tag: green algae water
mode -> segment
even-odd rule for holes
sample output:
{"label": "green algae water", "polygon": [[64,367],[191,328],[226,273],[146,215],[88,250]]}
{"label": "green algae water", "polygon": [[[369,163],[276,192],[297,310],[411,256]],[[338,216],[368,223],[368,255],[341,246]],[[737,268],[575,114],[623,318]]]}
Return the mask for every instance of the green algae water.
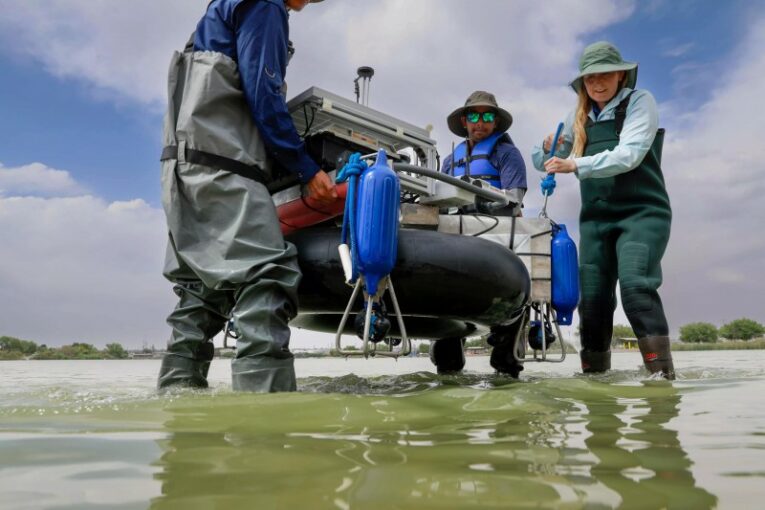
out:
{"label": "green algae water", "polygon": [[637,353],[615,353],[613,373],[595,377],[581,376],[575,355],[560,365],[531,364],[518,382],[493,375],[486,357],[469,358],[464,376],[435,376],[428,359],[377,360],[297,359],[300,391],[294,394],[256,395],[231,393],[227,360],[215,360],[211,372],[212,390],[157,396],[153,391],[158,361],[1,362],[0,370],[0,509],[47,509],[372,508],[759,508],[765,485],[765,351],[678,352],[675,359],[681,379],[673,383],[648,379]]}

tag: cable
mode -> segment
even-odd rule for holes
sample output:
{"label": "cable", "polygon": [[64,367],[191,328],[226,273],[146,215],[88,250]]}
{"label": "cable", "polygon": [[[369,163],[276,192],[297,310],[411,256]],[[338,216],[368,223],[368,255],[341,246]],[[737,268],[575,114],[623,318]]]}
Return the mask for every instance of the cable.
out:
{"label": "cable", "polygon": [[478,213],[472,213],[468,215],[478,218],[479,217],[485,217],[493,219],[495,223],[491,226],[484,230],[473,235],[474,237],[478,237],[492,230],[497,227],[500,222],[498,218],[494,216],[488,214]]}
{"label": "cable", "polygon": [[314,122],[316,114],[316,109],[311,107],[311,118],[309,123],[307,111],[308,103],[303,104],[303,111],[306,127],[300,138],[305,138],[308,134]]}

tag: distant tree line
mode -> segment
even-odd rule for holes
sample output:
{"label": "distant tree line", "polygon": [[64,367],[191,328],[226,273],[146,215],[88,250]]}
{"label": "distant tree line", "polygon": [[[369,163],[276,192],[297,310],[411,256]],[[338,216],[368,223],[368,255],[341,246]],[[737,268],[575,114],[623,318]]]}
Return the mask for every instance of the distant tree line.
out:
{"label": "distant tree line", "polygon": [[[687,343],[714,343],[721,339],[747,341],[765,336],[765,326],[751,319],[741,318],[732,321],[718,328],[713,324],[706,322],[697,322],[686,324],[680,328],[680,341]],[[636,336],[630,326],[618,324],[613,327],[612,344],[621,338],[635,338]]]}
{"label": "distant tree line", "polygon": [[40,345],[32,341],[6,336],[0,336],[0,360],[18,360],[25,359],[48,360],[93,359],[127,359],[129,354],[120,343],[111,343],[101,350],[90,344],[84,343],[75,343],[56,348],[50,348],[44,344]]}
{"label": "distant tree line", "polygon": [[715,325],[705,322],[690,323],[680,328],[680,340],[684,342],[695,343],[713,343],[722,338],[729,340],[739,340],[746,341],[761,337],[765,334],[765,327],[761,324],[753,320],[746,318],[741,318],[730,322],[722,326],[718,329]]}

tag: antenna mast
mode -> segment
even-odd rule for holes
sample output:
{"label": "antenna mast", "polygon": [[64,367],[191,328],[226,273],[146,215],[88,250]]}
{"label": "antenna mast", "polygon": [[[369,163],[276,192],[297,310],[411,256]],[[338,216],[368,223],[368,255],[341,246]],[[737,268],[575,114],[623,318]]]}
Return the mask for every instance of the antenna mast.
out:
{"label": "antenna mast", "polygon": [[[370,84],[371,80],[374,75],[374,68],[367,66],[362,66],[357,69],[357,77],[354,81],[354,86],[357,104],[358,102],[365,106],[368,106],[369,100]],[[358,83],[361,79],[361,84]]]}

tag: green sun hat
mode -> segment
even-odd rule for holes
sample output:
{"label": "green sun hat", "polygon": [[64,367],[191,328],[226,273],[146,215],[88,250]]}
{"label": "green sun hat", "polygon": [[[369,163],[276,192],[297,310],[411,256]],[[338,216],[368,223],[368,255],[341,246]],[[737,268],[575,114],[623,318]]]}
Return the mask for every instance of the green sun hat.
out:
{"label": "green sun hat", "polygon": [[578,93],[582,86],[583,80],[583,76],[591,74],[612,72],[617,71],[626,71],[626,77],[625,86],[634,89],[636,84],[638,63],[624,61],[618,49],[611,43],[605,41],[601,41],[592,44],[586,47],[583,52],[579,62],[579,74],[574,80],[570,82],[570,86]]}

